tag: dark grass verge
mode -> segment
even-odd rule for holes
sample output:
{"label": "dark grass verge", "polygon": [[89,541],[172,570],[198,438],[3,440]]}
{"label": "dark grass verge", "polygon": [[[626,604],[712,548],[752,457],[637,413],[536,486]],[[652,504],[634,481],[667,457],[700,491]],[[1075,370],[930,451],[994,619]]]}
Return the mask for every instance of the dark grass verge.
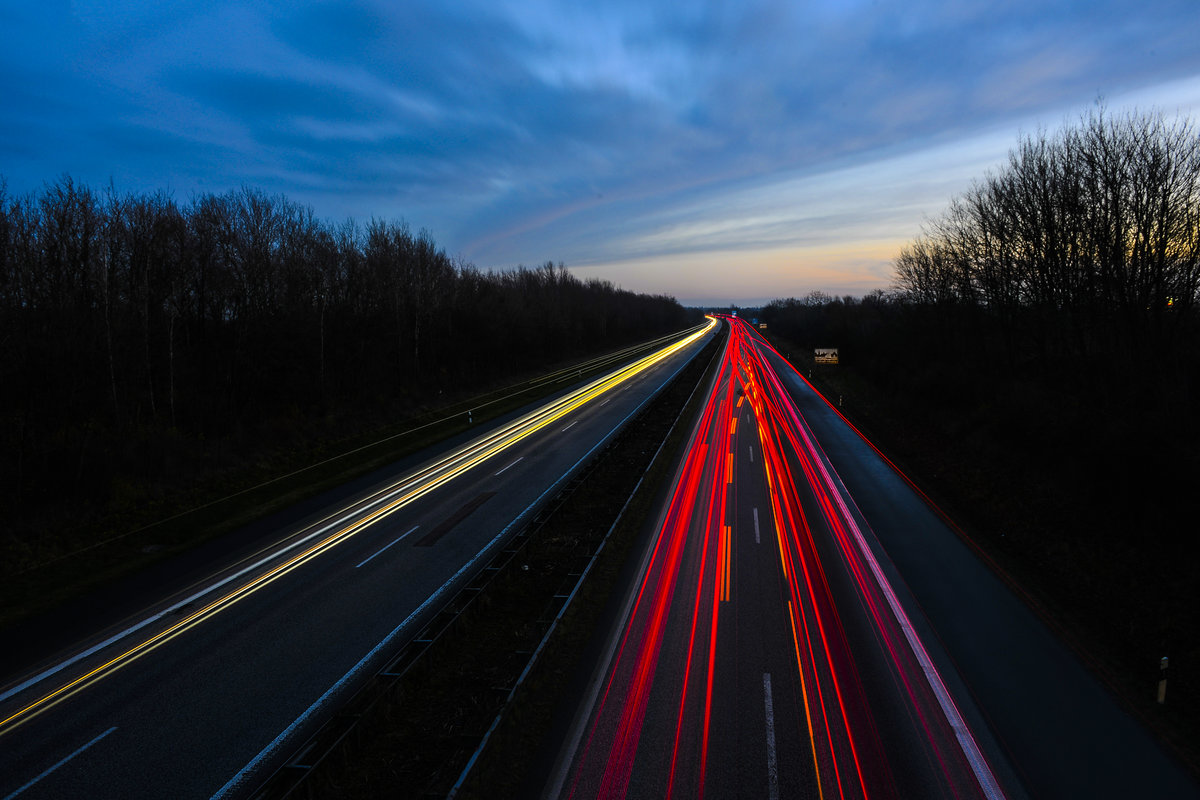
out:
{"label": "dark grass verge", "polygon": [[[546,777],[538,771],[550,766],[542,762],[550,737],[559,708],[564,703],[575,703],[569,692],[612,595],[648,521],[658,512],[661,492],[671,477],[690,432],[690,423],[704,401],[703,390],[717,364],[716,356],[723,340],[715,340],[697,361],[704,365],[698,380],[689,377],[671,402],[671,412],[678,423],[660,417],[654,433],[663,444],[654,461],[637,472],[645,476],[609,533],[604,550],[598,554],[592,569],[546,643],[544,649],[500,718],[496,730],[454,797],[458,798],[523,797]],[[683,388],[693,390],[684,407],[678,407],[678,395],[684,395]]]}
{"label": "dark grass verge", "polygon": [[[323,798],[446,797],[500,712],[504,715],[461,790],[462,797],[514,797],[532,768],[555,709],[646,516],[652,513],[656,488],[668,478],[686,430],[678,425],[652,466],[650,462],[709,369],[721,339],[717,336],[615,440],[553,512],[542,518],[504,568],[371,709],[361,715],[353,731],[315,768],[293,796]],[[508,707],[506,701],[562,606],[564,597],[607,535],[608,540],[585,581]],[[623,505],[621,524],[608,534]],[[637,495],[625,506],[640,479],[642,483]],[[280,797],[269,790],[260,796]]]}
{"label": "dark grass verge", "polygon": [[[1168,703],[1157,704],[1158,652],[1146,653],[1131,644],[1132,633],[1139,625],[1149,629],[1161,623],[1152,609],[1145,609],[1111,594],[1089,591],[1086,586],[1137,567],[1135,555],[1096,543],[1082,550],[1061,542],[1062,509],[1086,507],[1091,498],[1042,491],[1012,465],[995,456],[1007,451],[1004,441],[966,443],[944,433],[956,423],[945,419],[936,425],[902,409],[851,365],[817,365],[809,352],[774,334],[768,340],[848,419],[901,469],[957,527],[961,536],[997,568],[1000,575],[1107,686],[1127,710],[1148,725],[1196,776],[1200,776],[1200,701],[1182,679],[1179,668],[1168,686]],[[1178,572],[1195,575],[1195,564],[1175,565]],[[1112,623],[1117,617],[1125,621],[1120,629]]]}
{"label": "dark grass verge", "polygon": [[615,365],[603,362],[593,366],[575,365],[552,374],[497,388],[414,414],[364,433],[329,441],[303,441],[291,450],[262,455],[254,463],[158,500],[137,503],[72,530],[46,530],[44,537],[61,537],[61,553],[43,562],[19,570],[17,554],[0,549],[0,576],[0,631],[85,596],[100,587],[113,584],[263,518],[405,458],[425,448],[557,393],[570,384],[611,371]]}

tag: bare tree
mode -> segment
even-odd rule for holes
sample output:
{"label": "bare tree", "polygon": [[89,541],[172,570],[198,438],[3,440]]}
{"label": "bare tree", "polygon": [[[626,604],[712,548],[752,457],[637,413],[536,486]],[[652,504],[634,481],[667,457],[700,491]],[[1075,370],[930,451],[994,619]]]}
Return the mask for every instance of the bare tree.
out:
{"label": "bare tree", "polygon": [[[894,264],[897,286],[916,302],[938,306],[954,302],[987,309],[1007,331],[1019,326],[1043,355],[1059,349],[1086,355],[1097,341],[1132,352],[1156,352],[1172,339],[1194,310],[1200,278],[1200,250],[1197,221],[1200,216],[1200,138],[1190,120],[1166,121],[1161,114],[1132,112],[1116,118],[1101,107],[1052,136],[1042,132],[1021,139],[1005,166],[953,200],[947,213],[927,226],[919,238],[901,251]],[[1024,347],[1010,335],[1010,347]]]}

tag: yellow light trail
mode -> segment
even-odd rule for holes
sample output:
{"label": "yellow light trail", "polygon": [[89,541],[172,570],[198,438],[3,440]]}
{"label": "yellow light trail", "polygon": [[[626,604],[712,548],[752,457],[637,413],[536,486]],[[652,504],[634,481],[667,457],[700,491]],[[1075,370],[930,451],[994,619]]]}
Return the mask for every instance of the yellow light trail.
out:
{"label": "yellow light trail", "polygon": [[710,316],[705,327],[674,343],[589,384],[490,433],[429,465],[390,489],[377,493],[374,497],[390,494],[393,499],[333,533],[324,539],[129,649],[43,696],[0,721],[0,737],[106,676],[144,656],[204,620],[229,607],[347,539],[364,528],[416,500],[491,457],[509,448],[566,415],[647,370],[706,335],[717,325],[717,320]]}
{"label": "yellow light trail", "polygon": [[803,662],[801,658],[795,621],[795,611],[789,599],[788,604],[788,614],[793,636],[794,645],[802,691],[802,695],[813,760],[814,769],[819,800],[823,800],[824,795],[820,775],[819,759],[816,748],[816,743],[806,682],[803,670]]}

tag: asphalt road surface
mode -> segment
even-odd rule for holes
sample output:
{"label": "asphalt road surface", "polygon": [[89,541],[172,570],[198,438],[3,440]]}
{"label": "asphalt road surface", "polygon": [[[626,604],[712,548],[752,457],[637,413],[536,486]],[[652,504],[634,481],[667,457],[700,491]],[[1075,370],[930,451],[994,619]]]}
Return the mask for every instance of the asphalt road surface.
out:
{"label": "asphalt road surface", "polygon": [[703,346],[709,330],[603,378],[573,388],[549,403],[519,412],[440,452],[429,452],[373,479],[350,497],[344,490],[305,506],[307,517],[279,529],[265,546],[146,605],[113,625],[88,632],[63,649],[0,679],[0,798],[180,798],[242,795],[251,789],[385,657],[385,650],[405,642],[549,495]]}
{"label": "asphalt road surface", "polygon": [[543,794],[548,797],[798,797],[995,798],[1198,797],[1197,787],[1120,708],[943,520],[800,376],[743,322],[734,322],[734,332],[664,509],[610,637],[603,649]]}
{"label": "asphalt road surface", "polygon": [[1030,796],[1038,798],[1167,798],[1189,800],[1200,798],[1200,783],[1169,754],[1016,594],[1009,588],[879,454],[776,352],[766,354],[862,515],[869,521],[883,566],[907,604],[916,610],[912,622],[943,646],[935,651],[945,662],[945,675],[958,677],[1014,773]]}

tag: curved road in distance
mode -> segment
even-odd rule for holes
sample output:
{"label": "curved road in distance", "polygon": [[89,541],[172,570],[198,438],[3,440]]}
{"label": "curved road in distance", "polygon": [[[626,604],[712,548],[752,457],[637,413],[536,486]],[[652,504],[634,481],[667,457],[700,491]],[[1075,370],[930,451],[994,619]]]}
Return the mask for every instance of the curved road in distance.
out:
{"label": "curved road in distance", "polygon": [[640,360],[499,423],[467,443],[371,488],[350,502],[321,510],[293,529],[279,531],[275,545],[169,597],[111,629],[89,637],[31,672],[4,676],[0,691],[0,799],[240,796],[251,790],[386,655],[383,651],[406,641],[556,488],[692,357],[715,328],[715,319],[703,329]]}

